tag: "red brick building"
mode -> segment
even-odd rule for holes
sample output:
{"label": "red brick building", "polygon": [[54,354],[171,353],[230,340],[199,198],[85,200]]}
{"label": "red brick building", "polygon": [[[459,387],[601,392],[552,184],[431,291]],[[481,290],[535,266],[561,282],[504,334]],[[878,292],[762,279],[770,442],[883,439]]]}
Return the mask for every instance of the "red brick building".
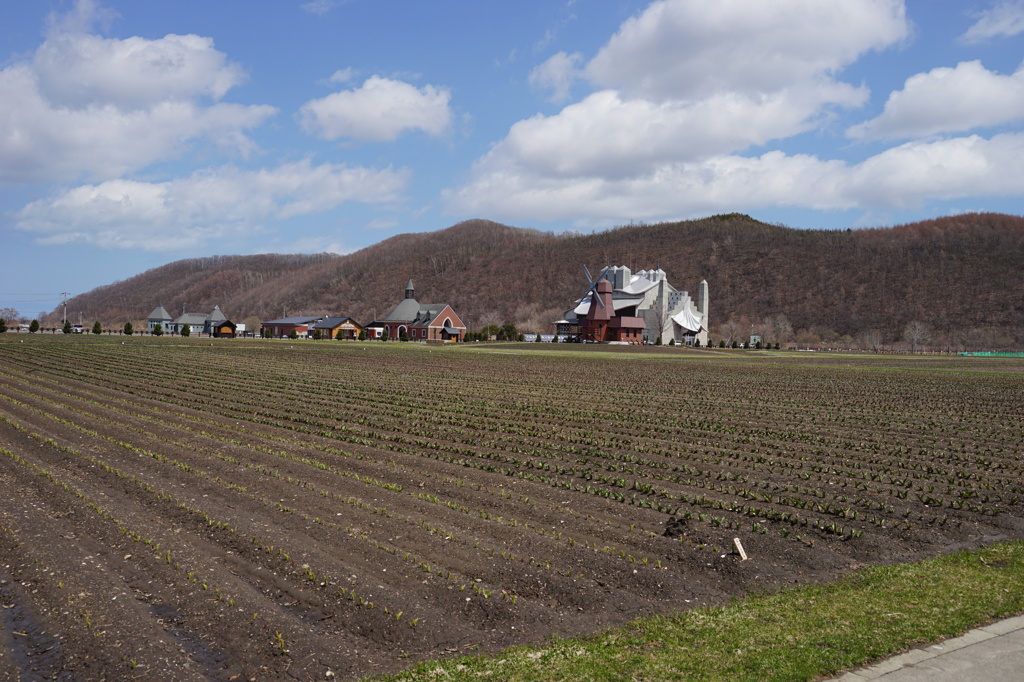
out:
{"label": "red brick building", "polygon": [[405,291],[405,298],[386,316],[369,324],[366,328],[379,327],[386,330],[388,339],[395,340],[402,338],[403,334],[411,341],[448,341],[457,342],[463,340],[467,328],[449,304],[421,304],[415,299],[413,282],[410,278]]}

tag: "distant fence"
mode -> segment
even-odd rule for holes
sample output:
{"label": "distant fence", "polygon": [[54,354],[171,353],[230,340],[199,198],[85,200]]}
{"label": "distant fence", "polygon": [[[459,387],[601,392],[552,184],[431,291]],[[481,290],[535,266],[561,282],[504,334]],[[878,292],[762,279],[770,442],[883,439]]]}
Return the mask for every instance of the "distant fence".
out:
{"label": "distant fence", "polygon": [[1024,352],[988,352],[982,351],[976,352],[962,351],[957,353],[959,356],[978,357],[1024,357]]}

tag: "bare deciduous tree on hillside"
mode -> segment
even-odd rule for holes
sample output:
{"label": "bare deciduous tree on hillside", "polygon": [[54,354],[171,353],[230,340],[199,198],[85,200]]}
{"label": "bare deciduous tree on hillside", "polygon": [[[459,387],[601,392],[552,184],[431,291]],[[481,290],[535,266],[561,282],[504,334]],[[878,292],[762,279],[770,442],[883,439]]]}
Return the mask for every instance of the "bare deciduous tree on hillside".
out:
{"label": "bare deciduous tree on hillside", "polygon": [[786,344],[793,335],[793,328],[791,323],[786,316],[781,313],[767,318],[764,325],[766,329],[766,337],[775,343]]}
{"label": "bare deciduous tree on hillside", "polygon": [[730,317],[727,321],[721,324],[719,329],[721,335],[725,341],[727,346],[731,345],[734,341],[738,341],[742,338],[745,331],[749,328],[749,324],[743,321],[738,320],[734,317]]}
{"label": "bare deciduous tree on hillside", "polygon": [[881,344],[881,336],[880,332],[874,329],[869,329],[859,333],[857,337],[857,342],[861,349],[866,350],[876,350]]}
{"label": "bare deciduous tree on hillside", "polygon": [[927,325],[919,321],[915,320],[908,323],[904,329],[903,335],[905,340],[911,344],[911,352],[916,352],[917,347],[929,341],[931,337],[931,331]]}
{"label": "bare deciduous tree on hillside", "polygon": [[495,311],[492,310],[481,314],[478,323],[481,328],[491,326],[499,327],[503,322],[501,315]]}

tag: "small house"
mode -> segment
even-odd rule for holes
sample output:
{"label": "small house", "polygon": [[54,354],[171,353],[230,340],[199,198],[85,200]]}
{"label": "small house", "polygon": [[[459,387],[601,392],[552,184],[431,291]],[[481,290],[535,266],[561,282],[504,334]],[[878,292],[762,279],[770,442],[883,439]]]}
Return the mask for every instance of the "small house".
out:
{"label": "small house", "polygon": [[275,338],[291,336],[293,330],[297,336],[304,338],[309,338],[314,325],[323,320],[326,316],[290,316],[262,322],[261,327],[264,335],[268,335]]}
{"label": "small house", "polygon": [[343,317],[331,316],[323,319],[315,324],[313,330],[320,330],[322,337],[332,339],[356,340],[364,329],[361,325],[352,318],[348,317]]}

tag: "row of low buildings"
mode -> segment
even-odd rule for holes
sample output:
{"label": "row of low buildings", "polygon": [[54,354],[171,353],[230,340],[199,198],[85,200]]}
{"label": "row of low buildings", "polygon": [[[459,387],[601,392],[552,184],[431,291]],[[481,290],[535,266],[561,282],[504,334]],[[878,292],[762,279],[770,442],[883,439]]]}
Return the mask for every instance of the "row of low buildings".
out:
{"label": "row of low buildings", "polygon": [[[373,339],[407,339],[417,341],[445,341],[458,342],[465,338],[466,326],[448,303],[437,304],[421,303],[416,300],[413,282],[410,278],[406,287],[404,299],[383,318],[364,325],[347,316],[292,316],[261,322],[260,334],[273,337],[287,337],[293,334],[305,338],[314,337],[318,331],[321,338],[358,339],[361,335]],[[187,327],[190,333],[219,337],[233,337],[240,331],[239,326],[228,320],[218,305],[208,314],[183,312],[178,318],[173,318],[161,304],[150,313],[148,321],[148,333],[154,333],[158,325],[164,333],[179,334]]]}
{"label": "row of low buildings", "polygon": [[261,322],[263,332],[273,337],[289,336],[294,332],[298,336],[311,337],[319,330],[321,338],[357,339],[363,332],[368,339],[399,339],[406,338],[413,341],[443,341],[458,342],[465,338],[466,326],[450,305],[445,303],[433,304],[418,302],[415,297],[414,282],[410,279],[406,286],[404,299],[385,316],[366,325],[362,325],[350,317],[314,316],[294,316]]}
{"label": "row of low buildings", "polygon": [[[555,325],[560,340],[602,343],[669,343],[706,346],[708,342],[708,282],[701,280],[695,302],[686,290],[679,290],[670,284],[663,269],[641,270],[634,274],[627,266],[606,266],[586,291]],[[311,337],[353,339],[357,338],[457,342],[465,338],[467,327],[449,304],[423,304],[416,300],[414,284],[410,278],[406,286],[404,299],[384,317],[364,325],[347,316],[292,316],[261,322],[260,335],[275,337]],[[150,334],[159,323],[165,332],[179,334],[186,325],[191,333],[213,336],[233,336],[240,330],[217,306],[208,314],[185,313],[173,320],[162,305],[154,309],[148,320]]]}
{"label": "row of low buildings", "polygon": [[163,333],[180,334],[186,326],[191,334],[204,334],[215,337],[234,337],[239,331],[238,326],[227,318],[218,305],[209,314],[184,312],[177,318],[172,318],[168,311],[162,305],[158,305],[150,314],[147,320],[147,329],[150,334],[154,333],[158,326]]}

